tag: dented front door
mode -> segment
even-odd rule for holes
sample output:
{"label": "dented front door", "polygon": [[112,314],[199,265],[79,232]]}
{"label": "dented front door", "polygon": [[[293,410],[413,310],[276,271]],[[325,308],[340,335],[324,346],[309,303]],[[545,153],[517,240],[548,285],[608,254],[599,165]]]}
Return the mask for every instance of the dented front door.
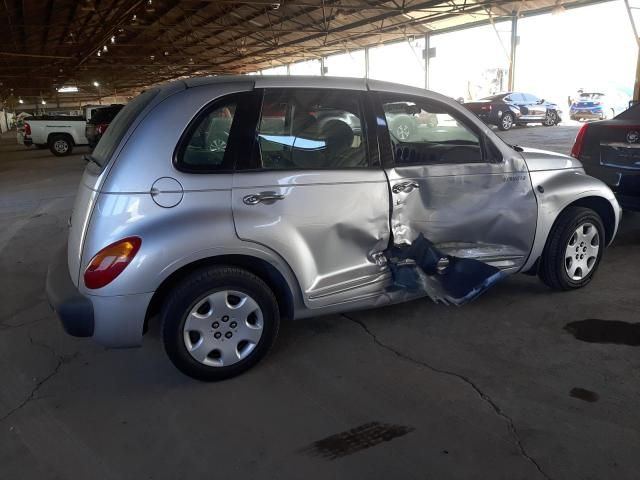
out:
{"label": "dented front door", "polygon": [[409,137],[397,135],[393,127],[381,141],[389,142],[392,164],[386,170],[390,184],[392,200],[391,227],[395,244],[411,243],[421,233],[445,253],[459,257],[476,259],[509,272],[518,270],[523,266],[531,250],[536,228],[537,204],[526,166],[522,158],[514,151],[512,155],[502,155],[498,149],[490,144],[479,129],[458,110],[442,102],[393,94],[382,94],[378,96],[387,125],[396,126],[403,121],[411,127]]}

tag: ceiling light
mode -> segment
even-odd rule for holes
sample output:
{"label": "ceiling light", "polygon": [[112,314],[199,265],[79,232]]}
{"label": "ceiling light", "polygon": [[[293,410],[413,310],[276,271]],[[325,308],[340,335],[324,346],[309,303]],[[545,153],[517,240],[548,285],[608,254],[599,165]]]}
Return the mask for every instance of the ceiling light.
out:
{"label": "ceiling light", "polygon": [[111,36],[110,40],[111,44],[114,44],[116,39],[117,38],[113,35],[114,36]]}
{"label": "ceiling light", "polygon": [[93,86],[95,87],[99,87],[100,85],[98,81],[93,81]]}
{"label": "ceiling light", "polygon": [[100,57],[101,57],[101,52],[99,49],[97,52],[97,56]]}
{"label": "ceiling light", "polygon": [[145,8],[145,11],[151,13],[155,12],[155,8],[153,6],[153,1],[151,0],[147,0]]}
{"label": "ceiling light", "polygon": [[164,51],[164,56],[168,56],[169,54],[169,52],[168,51]]}
{"label": "ceiling light", "polygon": [[19,98],[18,102],[21,104],[25,103],[24,102],[24,100],[20,98]]}
{"label": "ceiling light", "polygon": [[43,99],[42,98],[41,103],[42,105],[46,105],[46,101]]}
{"label": "ceiling light", "polygon": [[193,58],[189,58],[189,64],[194,64],[194,62]]}
{"label": "ceiling light", "polygon": [[103,50],[105,53],[108,52],[108,48],[107,45],[104,45],[103,48]]}
{"label": "ceiling light", "polygon": [[152,60],[152,62],[155,58],[155,56],[154,55],[150,55],[150,60]]}
{"label": "ceiling light", "polygon": [[57,92],[62,93],[77,93],[78,91],[78,87],[76,86],[63,86],[59,88],[58,87]]}

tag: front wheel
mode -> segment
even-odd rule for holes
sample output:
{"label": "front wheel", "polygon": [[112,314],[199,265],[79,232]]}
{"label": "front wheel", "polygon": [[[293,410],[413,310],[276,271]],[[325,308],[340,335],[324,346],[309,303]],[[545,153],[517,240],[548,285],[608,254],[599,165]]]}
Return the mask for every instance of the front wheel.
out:
{"label": "front wheel", "polygon": [[181,281],[170,296],[162,311],[162,332],[165,349],[172,362],[184,374],[203,381],[216,381],[239,375],[253,366],[267,353],[276,338],[280,319],[277,301],[272,291],[260,278],[245,270],[229,266],[216,266],[197,270]]}
{"label": "front wheel", "polygon": [[545,118],[543,121],[543,125],[548,127],[556,125],[558,123],[556,113],[553,111],[548,111],[545,116]]}
{"label": "front wheel", "polygon": [[500,120],[498,124],[498,126],[500,130],[505,131],[509,130],[513,127],[514,123],[514,118],[512,114],[510,113],[505,113]]}
{"label": "front wheel", "polygon": [[580,207],[568,207],[559,216],[551,230],[541,260],[539,275],[542,281],[551,288],[557,290],[568,290],[580,288],[589,283],[598,267],[604,252],[605,244],[604,228],[600,216],[591,209]]}

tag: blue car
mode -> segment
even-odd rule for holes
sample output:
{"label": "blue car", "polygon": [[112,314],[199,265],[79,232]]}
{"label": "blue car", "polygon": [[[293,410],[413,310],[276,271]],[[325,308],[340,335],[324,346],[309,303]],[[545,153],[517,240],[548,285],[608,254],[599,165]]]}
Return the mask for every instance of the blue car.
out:
{"label": "blue car", "polygon": [[626,101],[619,95],[596,92],[583,92],[578,99],[571,104],[570,111],[570,118],[573,120],[604,120],[613,118],[627,108]]}

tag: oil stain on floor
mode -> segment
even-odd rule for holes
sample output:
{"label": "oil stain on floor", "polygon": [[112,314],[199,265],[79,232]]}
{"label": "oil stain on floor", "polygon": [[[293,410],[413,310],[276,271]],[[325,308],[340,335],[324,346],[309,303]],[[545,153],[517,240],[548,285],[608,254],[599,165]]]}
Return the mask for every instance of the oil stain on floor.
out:
{"label": "oil stain on floor", "polygon": [[404,426],[384,424],[376,422],[372,422],[325,438],[317,441],[302,450],[303,453],[314,456],[319,456],[330,460],[334,460],[383,443],[412,432],[415,428]]}
{"label": "oil stain on floor", "polygon": [[591,403],[599,401],[599,395],[595,392],[585,389],[577,387],[571,389],[569,394],[571,397],[579,399]]}
{"label": "oil stain on floor", "polygon": [[564,328],[572,334],[576,339],[587,342],[594,343],[605,343],[626,345],[633,346],[640,346],[640,323],[632,323],[620,321],[593,319],[587,319],[568,323]]}

